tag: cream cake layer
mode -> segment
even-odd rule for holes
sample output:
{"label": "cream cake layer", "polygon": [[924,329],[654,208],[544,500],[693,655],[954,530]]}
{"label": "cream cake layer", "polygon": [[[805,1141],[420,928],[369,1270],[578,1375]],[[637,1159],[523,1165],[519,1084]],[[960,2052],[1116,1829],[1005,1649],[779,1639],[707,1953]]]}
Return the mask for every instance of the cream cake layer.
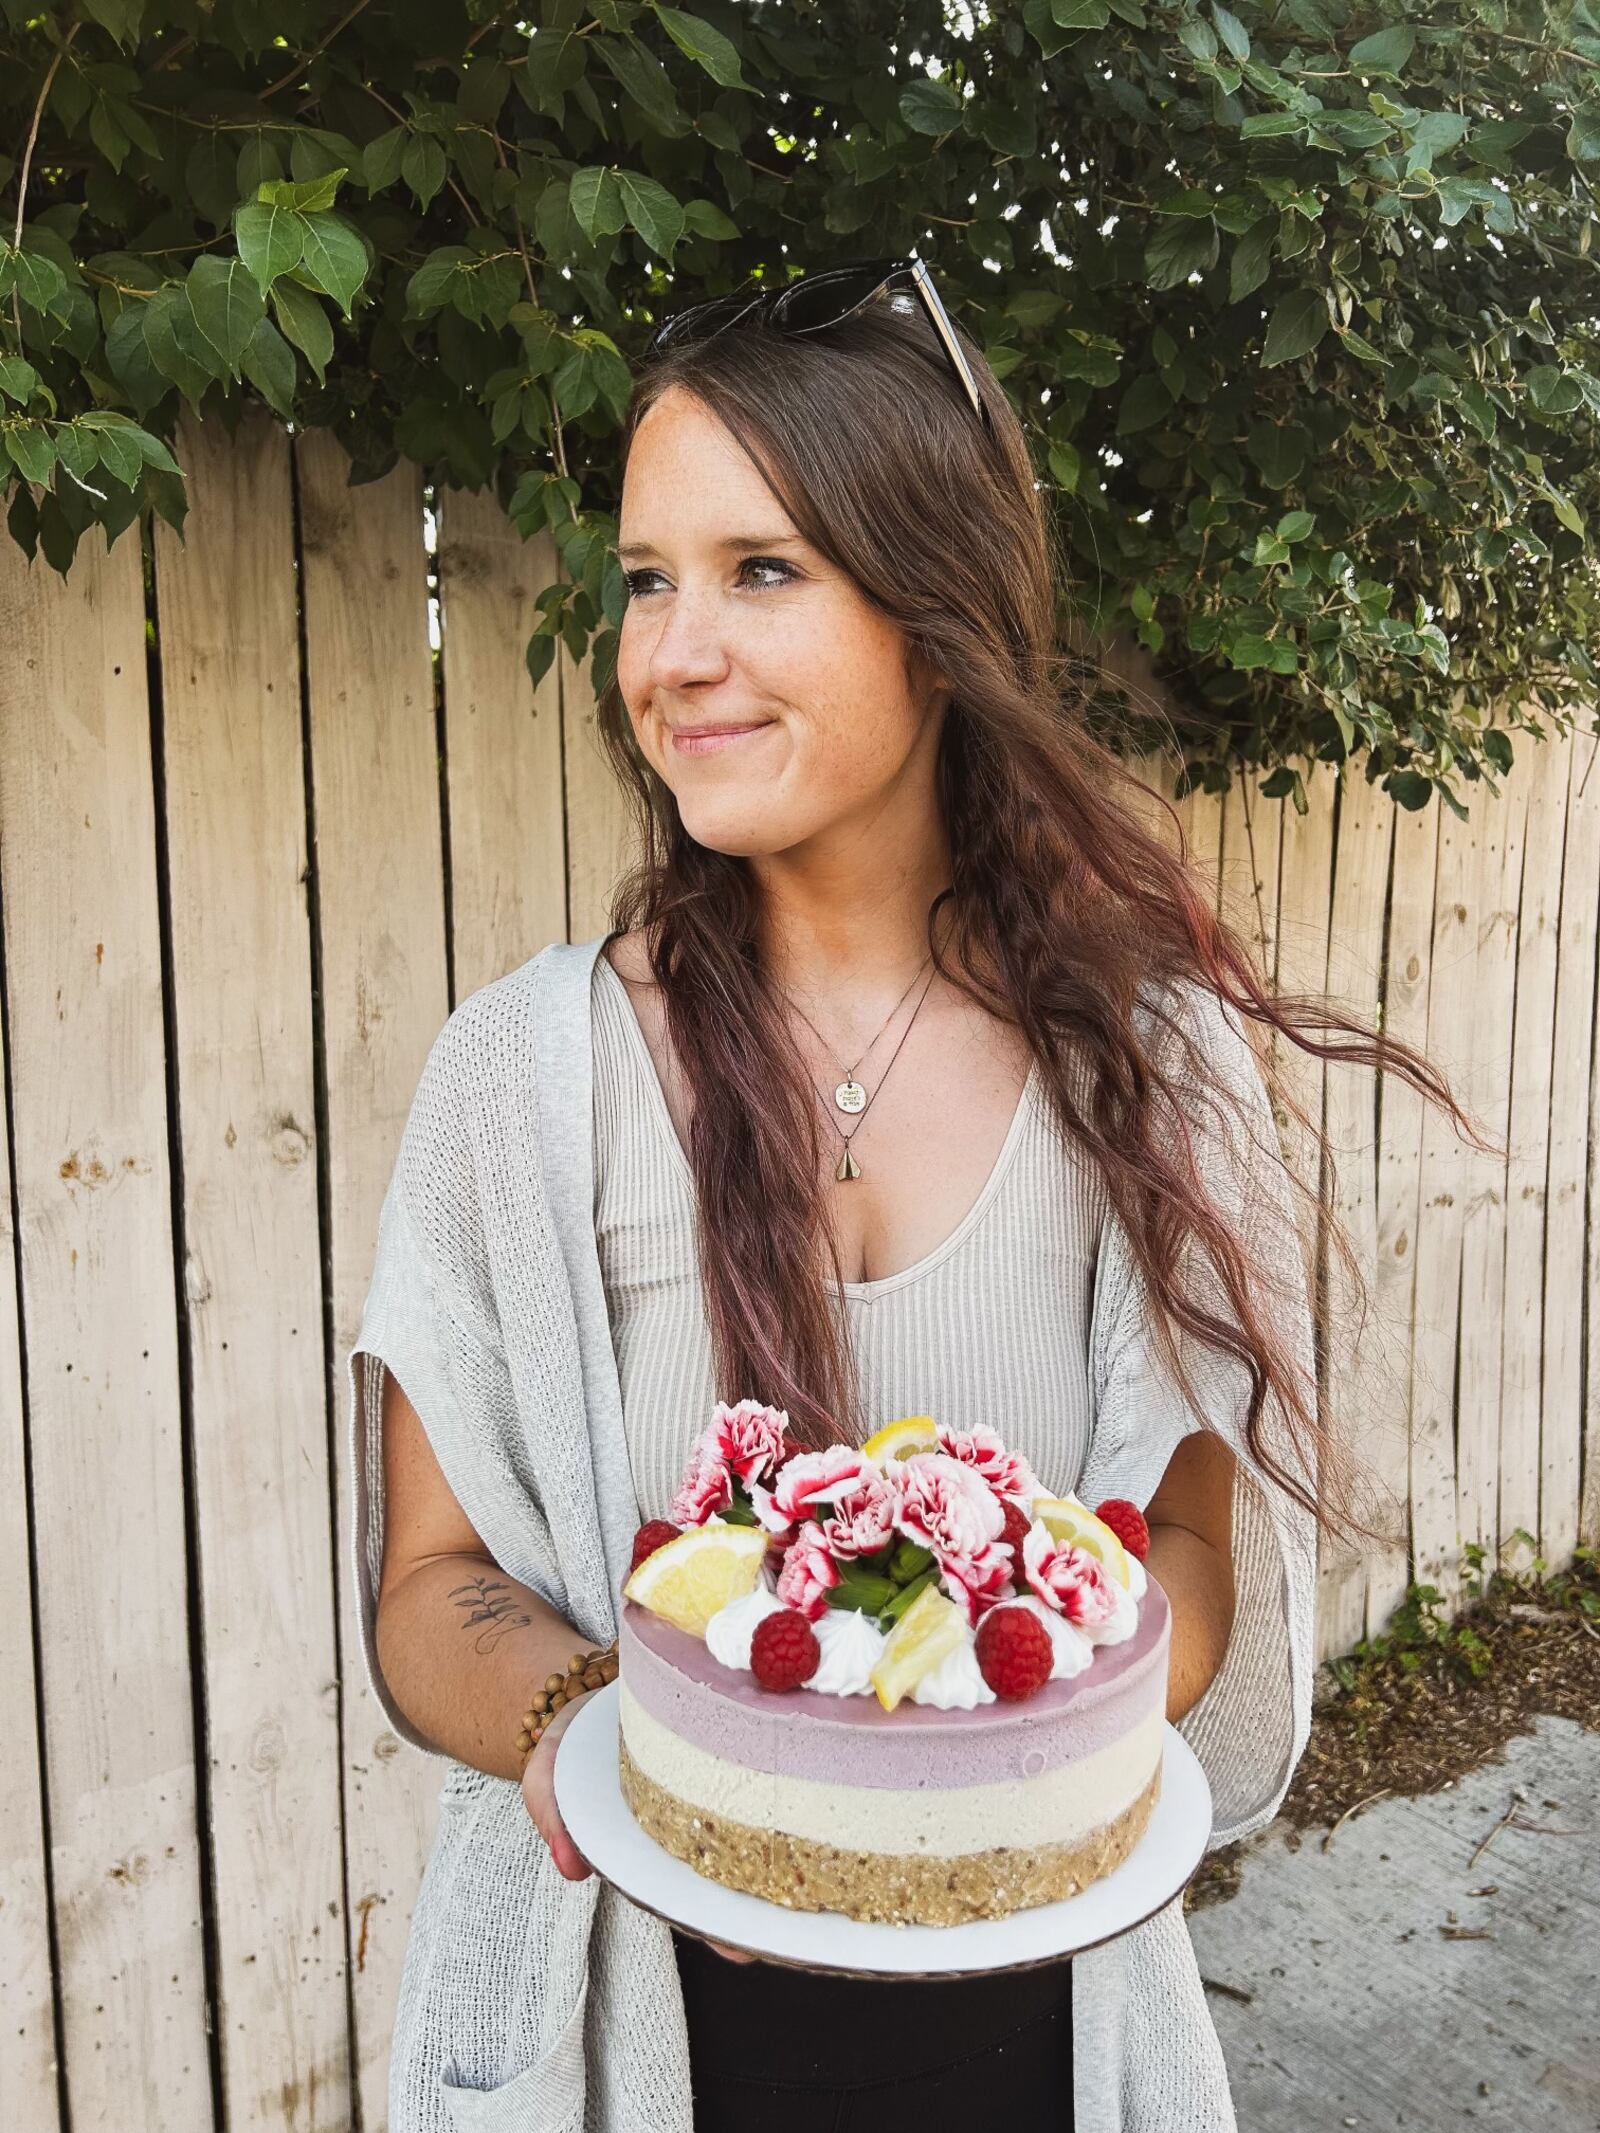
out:
{"label": "cream cake layer", "polygon": [[864,1854],[905,1854],[953,1858],[1002,1846],[1032,1848],[1074,1842],[1126,1813],[1148,1784],[1161,1759],[1165,1708],[1154,1703],[1126,1734],[1036,1775],[951,1787],[942,1768],[930,1769],[923,1784],[900,1788],[773,1772],[730,1761],[668,1729],[639,1704],[623,1672],[619,1681],[619,1723],[623,1740],[636,1768],[664,1794],[722,1822]]}
{"label": "cream cake layer", "polygon": [[[871,1695],[840,1696],[799,1689],[778,1693],[765,1689],[753,1674],[724,1667],[700,1639],[625,1600],[619,1630],[619,1677],[630,1711],[714,1762],[725,1775],[730,1766],[860,1790],[917,1793],[1029,1781],[1115,1748],[1155,1715],[1164,1719],[1171,1622],[1167,1597],[1151,1577],[1135,1634],[1120,1644],[1099,1646],[1090,1667],[1071,1679],[1047,1681],[1032,1697],[949,1711],[904,1700],[890,1713]],[[666,1750],[655,1741],[657,1764]]]}

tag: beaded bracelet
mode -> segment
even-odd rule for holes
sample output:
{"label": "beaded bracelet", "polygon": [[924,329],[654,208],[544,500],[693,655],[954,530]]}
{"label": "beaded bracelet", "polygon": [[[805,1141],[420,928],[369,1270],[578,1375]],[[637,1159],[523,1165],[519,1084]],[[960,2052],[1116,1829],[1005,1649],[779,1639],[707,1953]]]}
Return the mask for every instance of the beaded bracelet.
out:
{"label": "beaded bracelet", "polygon": [[531,1698],[528,1710],[523,1714],[517,1739],[519,1755],[524,1772],[538,1741],[556,1713],[587,1690],[599,1688],[616,1679],[618,1670],[618,1641],[614,1638],[608,1647],[572,1654],[565,1672],[552,1672]]}

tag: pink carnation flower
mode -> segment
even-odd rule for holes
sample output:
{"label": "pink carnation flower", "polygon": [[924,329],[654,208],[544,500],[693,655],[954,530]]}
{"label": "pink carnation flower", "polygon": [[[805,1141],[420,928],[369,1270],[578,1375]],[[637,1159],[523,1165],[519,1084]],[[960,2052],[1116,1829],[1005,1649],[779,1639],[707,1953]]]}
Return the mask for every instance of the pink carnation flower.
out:
{"label": "pink carnation flower", "polygon": [[732,1476],[724,1463],[697,1450],[694,1460],[676,1492],[667,1514],[670,1522],[684,1529],[700,1526],[732,1505]]}
{"label": "pink carnation flower", "polygon": [[793,1455],[779,1468],[774,1486],[770,1490],[754,1481],[749,1490],[758,1521],[781,1539],[788,1539],[796,1525],[814,1506],[818,1510],[855,1490],[865,1475],[878,1472],[857,1449],[840,1444]]}
{"label": "pink carnation flower", "polygon": [[894,1524],[898,1531],[933,1554],[949,1596],[964,1606],[970,1627],[975,1623],[982,1603],[998,1596],[1012,1575],[1011,1553],[1000,1543],[1005,1521],[998,1496],[972,1465],[943,1452],[920,1453],[892,1463],[885,1469],[895,1499]]}
{"label": "pink carnation flower", "polygon": [[1017,1502],[1026,1512],[1035,1496],[1043,1492],[1040,1482],[1024,1456],[1007,1448],[998,1433],[988,1425],[978,1424],[965,1432],[951,1432],[940,1426],[937,1431],[939,1447],[948,1455],[972,1467],[999,1497]]}
{"label": "pink carnation flower", "polygon": [[776,1583],[776,1595],[785,1605],[797,1609],[809,1620],[817,1620],[828,1606],[828,1592],[841,1581],[839,1569],[818,1527],[808,1522],[799,1532],[785,1553]]}
{"label": "pink carnation flower", "polygon": [[895,1499],[891,1486],[877,1469],[867,1463],[854,1481],[844,1485],[833,1498],[831,1514],[820,1519],[816,1529],[836,1557],[860,1557],[883,1547],[893,1536]]}
{"label": "pink carnation flower", "polygon": [[732,1406],[718,1401],[711,1421],[697,1443],[687,1472],[667,1516],[683,1528],[700,1525],[733,1504],[733,1483],[736,1478],[748,1492],[757,1482],[776,1471],[786,1452],[787,1413],[748,1398]]}
{"label": "pink carnation flower", "polygon": [[1117,1611],[1117,1598],[1104,1568],[1092,1554],[1074,1543],[1054,1538],[1040,1521],[1033,1522],[1023,1544],[1023,1564],[1026,1581],[1045,1603],[1075,1626],[1089,1630],[1109,1623]]}

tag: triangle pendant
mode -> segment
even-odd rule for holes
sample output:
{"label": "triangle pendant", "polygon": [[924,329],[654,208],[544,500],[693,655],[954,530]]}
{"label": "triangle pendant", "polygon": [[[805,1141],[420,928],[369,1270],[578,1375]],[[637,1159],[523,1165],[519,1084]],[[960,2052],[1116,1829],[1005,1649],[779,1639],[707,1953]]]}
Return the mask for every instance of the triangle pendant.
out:
{"label": "triangle pendant", "polygon": [[843,1152],[835,1173],[836,1179],[843,1181],[853,1179],[860,1175],[859,1167],[847,1145]]}

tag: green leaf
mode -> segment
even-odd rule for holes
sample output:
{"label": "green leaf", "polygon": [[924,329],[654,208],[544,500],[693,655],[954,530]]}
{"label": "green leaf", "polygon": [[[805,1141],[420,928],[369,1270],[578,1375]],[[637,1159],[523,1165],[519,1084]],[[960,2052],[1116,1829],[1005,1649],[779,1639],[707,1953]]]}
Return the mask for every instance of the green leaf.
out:
{"label": "green leaf", "polygon": [[311,181],[295,182],[277,180],[265,181],[258,187],[258,202],[306,212],[325,210],[332,206],[337,194],[339,182],[348,172],[347,167],[332,168]]}
{"label": "green leaf", "polygon": [[1288,543],[1296,543],[1308,537],[1315,527],[1316,522],[1314,514],[1306,510],[1296,510],[1284,514],[1279,520],[1276,530],[1278,537]]}
{"label": "green leaf", "polygon": [[333,338],[331,323],[317,297],[290,277],[284,277],[274,284],[271,301],[278,326],[287,341],[304,353],[320,384],[324,381],[326,366],[332,356]]}
{"label": "green leaf", "polygon": [[293,353],[288,343],[271,320],[263,315],[257,322],[244,356],[244,372],[273,409],[286,420],[292,417],[297,377]]}
{"label": "green leaf", "polygon": [[443,187],[448,173],[448,162],[441,144],[429,134],[413,134],[407,141],[401,154],[401,175],[424,211]]}
{"label": "green leaf", "polygon": [[1269,271],[1272,251],[1278,232],[1278,216],[1272,215],[1259,220],[1235,242],[1230,264],[1230,301],[1238,303],[1251,294],[1265,282]]}
{"label": "green leaf", "polygon": [[1055,25],[1060,29],[1080,31],[1104,28],[1109,22],[1110,10],[1105,0],[1050,0],[1050,12]]}
{"label": "green leaf", "polygon": [[1193,273],[1208,271],[1218,257],[1220,239],[1216,224],[1208,217],[1200,221],[1186,216],[1164,217],[1145,249],[1145,275],[1148,286],[1156,290],[1171,288],[1186,282]]}
{"label": "green leaf", "polygon": [[144,311],[145,342],[156,371],[177,387],[197,410],[208,387],[223,375],[221,359],[198,329],[184,284],[167,284],[150,299]]}
{"label": "green leaf", "polygon": [[626,227],[626,215],[621,192],[615,173],[603,167],[584,167],[573,173],[570,186],[571,212],[592,244],[601,235],[616,234]]}
{"label": "green leaf", "polygon": [[307,220],[299,211],[254,201],[238,209],[233,220],[240,257],[254,277],[263,296],[277,276],[288,272],[301,262],[307,237]]}
{"label": "green leaf", "polygon": [[[98,442],[92,431],[86,429],[76,420],[60,426],[55,434],[57,462],[79,485],[88,486],[88,479],[98,459]],[[97,495],[104,496],[104,490],[96,490]]]}
{"label": "green leaf", "polygon": [[1583,403],[1583,394],[1576,381],[1555,366],[1538,366],[1527,374],[1527,384],[1530,398],[1541,413],[1556,416],[1572,413]]}
{"label": "green leaf", "polygon": [[[635,39],[607,36],[587,40],[630,98],[651,121],[656,130],[667,138],[677,138],[688,130],[688,123],[681,110],[673,83],[658,58]],[[535,51],[545,40],[543,33],[533,41]]]}
{"label": "green leaf", "polygon": [[[714,203],[705,199],[694,199],[683,204],[687,230],[722,243],[737,239],[741,233],[738,226]],[[620,216],[620,194],[617,208]]]}
{"label": "green leaf", "polygon": [[191,267],[186,284],[193,316],[202,336],[216,352],[229,375],[237,376],[254,327],[263,315],[263,297],[243,259],[203,253]]}
{"label": "green leaf", "polygon": [[1255,113],[1245,119],[1240,130],[1243,139],[1271,138],[1303,133],[1307,121],[1289,111]]}
{"label": "green leaf", "polygon": [[106,336],[106,355],[113,375],[138,413],[144,414],[169,391],[169,381],[154,365],[145,337],[146,305],[130,304],[116,319]]}
{"label": "green leaf", "polygon": [[1349,51],[1348,62],[1354,72],[1398,78],[1411,57],[1416,44],[1416,30],[1408,25],[1400,25],[1381,30],[1358,41]]}
{"label": "green leaf", "polygon": [[1494,404],[1485,390],[1475,382],[1469,381],[1461,386],[1458,396],[1458,404],[1484,440],[1493,440],[1497,425],[1497,412]]}
{"label": "green leaf", "polygon": [[1246,451],[1267,487],[1281,491],[1297,478],[1305,465],[1309,449],[1309,440],[1303,431],[1291,426],[1268,422],[1252,424],[1247,436]]}
{"label": "green leaf", "polygon": [[14,463],[28,481],[48,486],[56,461],[56,448],[52,434],[41,422],[26,419],[9,422],[3,432],[6,447]]}
{"label": "green leaf", "polygon": [[685,218],[681,205],[666,188],[650,176],[625,170],[617,175],[628,223],[654,252],[668,260],[684,234]]}
{"label": "green leaf", "polygon": [[1548,486],[1545,491],[1558,520],[1568,531],[1581,536],[1586,532],[1586,524],[1583,514],[1564,493],[1552,486]]}
{"label": "green leaf", "polygon": [[1261,361],[1264,368],[1275,367],[1313,352],[1327,332],[1330,322],[1326,300],[1320,290],[1301,289],[1293,292],[1275,307],[1269,322]]}
{"label": "green leaf", "polygon": [[399,178],[403,154],[408,136],[405,126],[395,126],[377,137],[364,147],[362,159],[363,176],[370,193],[385,189]]}
{"label": "green leaf", "polygon": [[1219,52],[1218,37],[1209,24],[1199,17],[1192,17],[1180,23],[1177,33],[1180,41],[1192,55],[1203,63],[1216,61]]}
{"label": "green leaf", "polygon": [[723,88],[749,89],[752,85],[746,82],[741,72],[741,58],[737,49],[723,32],[699,18],[675,7],[657,4],[654,12],[680,50]]}
{"label": "green leaf", "polygon": [[1048,463],[1059,488],[1070,494],[1076,492],[1081,472],[1081,455],[1075,446],[1068,442],[1052,442],[1048,449]]}
{"label": "green leaf", "polygon": [[1219,4],[1213,4],[1212,13],[1218,34],[1231,57],[1242,63],[1250,57],[1251,44],[1248,32],[1238,16]]}
{"label": "green leaf", "polygon": [[1116,427],[1117,435],[1133,434],[1164,420],[1171,412],[1173,401],[1171,395],[1159,374],[1145,372],[1135,377],[1120,406]]}
{"label": "green leaf", "polygon": [[32,364],[18,356],[0,355],[0,394],[24,406],[39,385],[39,375]]}
{"label": "green leaf", "polygon": [[334,298],[344,315],[349,317],[352,300],[364,284],[368,271],[368,254],[355,230],[332,212],[305,215],[305,238],[300,270],[316,289]]}
{"label": "green leaf", "polygon": [[901,92],[897,108],[904,123],[915,132],[933,136],[944,136],[960,125],[964,108],[960,98],[947,82],[918,77]]}
{"label": "green leaf", "polygon": [[1566,137],[1567,154],[1573,161],[1588,162],[1600,160],[1600,105],[1579,108],[1573,113]]}
{"label": "green leaf", "polygon": [[7,248],[10,269],[5,285],[8,290],[13,288],[21,302],[36,312],[47,313],[67,288],[66,277],[55,261],[29,250],[13,250]]}

